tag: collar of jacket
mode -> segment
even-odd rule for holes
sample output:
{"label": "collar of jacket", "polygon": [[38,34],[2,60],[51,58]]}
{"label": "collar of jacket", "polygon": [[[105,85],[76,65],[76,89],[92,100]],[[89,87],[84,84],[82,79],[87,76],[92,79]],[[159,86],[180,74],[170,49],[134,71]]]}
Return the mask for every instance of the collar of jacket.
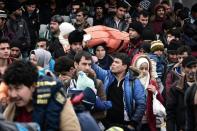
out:
{"label": "collar of jacket", "polygon": [[187,85],[185,76],[183,77],[182,75],[178,81],[177,80],[176,89],[180,91],[180,92],[184,92],[185,85],[186,87]]}

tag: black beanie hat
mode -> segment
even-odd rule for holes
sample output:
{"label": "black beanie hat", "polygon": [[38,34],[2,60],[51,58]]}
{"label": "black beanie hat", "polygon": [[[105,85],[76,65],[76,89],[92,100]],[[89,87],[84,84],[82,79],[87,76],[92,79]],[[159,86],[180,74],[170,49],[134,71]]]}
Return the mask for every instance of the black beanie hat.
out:
{"label": "black beanie hat", "polygon": [[174,7],[174,11],[175,13],[178,9],[179,10],[183,8],[183,4],[179,3],[180,2],[175,2]]}
{"label": "black beanie hat", "polygon": [[28,0],[24,3],[27,5],[32,5],[37,4],[37,1],[35,0]]}
{"label": "black beanie hat", "polygon": [[150,41],[156,40],[156,35],[152,29],[144,29],[141,36],[143,40],[152,40]]}
{"label": "black beanie hat", "polygon": [[140,45],[140,49],[142,49],[146,52],[144,53],[150,53],[150,49],[151,45],[149,42],[143,42],[141,46]]}
{"label": "black beanie hat", "polygon": [[168,46],[167,47],[167,53],[169,54],[173,53],[177,53],[177,49],[181,46],[178,42],[177,40],[172,40]]}
{"label": "black beanie hat", "polygon": [[11,14],[18,9],[22,8],[21,7],[21,3],[16,0],[15,0],[8,2],[7,7],[9,14]]}
{"label": "black beanie hat", "polygon": [[130,26],[128,27],[133,29],[141,35],[143,30],[143,25],[139,22],[137,21],[132,22],[130,25],[128,25]]}
{"label": "black beanie hat", "polygon": [[197,64],[197,61],[195,57],[193,56],[189,56],[185,58],[184,58],[182,62],[182,66],[185,67],[190,67],[192,65]]}
{"label": "black beanie hat", "polygon": [[69,44],[73,44],[75,42],[82,42],[83,40],[83,32],[78,30],[75,30],[71,32],[68,37]]}

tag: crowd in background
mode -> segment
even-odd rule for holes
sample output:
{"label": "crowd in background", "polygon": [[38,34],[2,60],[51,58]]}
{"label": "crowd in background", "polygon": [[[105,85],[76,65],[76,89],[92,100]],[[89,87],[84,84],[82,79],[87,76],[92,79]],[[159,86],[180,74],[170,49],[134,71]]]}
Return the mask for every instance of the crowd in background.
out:
{"label": "crowd in background", "polygon": [[13,122],[12,129],[17,130],[24,128],[31,130],[62,131],[95,131],[99,130],[116,131],[197,131],[197,20],[197,3],[190,7],[186,7],[180,3],[169,4],[167,0],[160,1],[142,0],[131,1],[123,0],[47,0],[0,0],[0,113],[0,129],[9,130],[11,126],[8,121]]}

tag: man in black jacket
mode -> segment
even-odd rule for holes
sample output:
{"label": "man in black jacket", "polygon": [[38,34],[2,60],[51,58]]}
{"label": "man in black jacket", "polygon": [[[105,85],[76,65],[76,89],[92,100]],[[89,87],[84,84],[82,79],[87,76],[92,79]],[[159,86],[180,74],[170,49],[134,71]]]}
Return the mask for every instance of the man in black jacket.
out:
{"label": "man in black jacket", "polygon": [[183,131],[185,128],[185,113],[186,111],[184,105],[184,98],[186,90],[192,86],[195,82],[195,77],[197,69],[197,62],[196,58],[192,56],[189,56],[185,58],[184,59],[182,62],[183,71],[182,72],[182,78],[177,81],[172,87],[170,90],[169,95],[166,99],[167,99],[166,107],[167,115],[167,131]]}
{"label": "man in black jacket", "polygon": [[107,17],[104,21],[103,25],[113,28],[117,29],[121,31],[127,31],[128,27],[128,25],[126,21],[125,22],[124,17],[126,13],[128,7],[126,3],[122,2],[119,2],[117,6],[116,13],[113,17]]}
{"label": "man in black jacket", "polygon": [[11,43],[13,42],[20,43],[20,49],[22,53],[24,59],[25,58],[28,56],[28,53],[31,41],[30,38],[29,30],[27,26],[27,24],[23,18],[22,19],[22,15],[21,4],[19,2],[15,1],[9,2],[8,4],[9,18],[6,24],[7,24],[8,32],[8,36],[11,41]]}

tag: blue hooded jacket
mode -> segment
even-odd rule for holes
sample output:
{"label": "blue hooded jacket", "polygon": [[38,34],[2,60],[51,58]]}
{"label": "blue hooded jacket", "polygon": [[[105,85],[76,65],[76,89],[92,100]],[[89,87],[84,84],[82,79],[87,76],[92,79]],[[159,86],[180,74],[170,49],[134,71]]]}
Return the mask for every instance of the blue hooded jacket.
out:
{"label": "blue hooded jacket", "polygon": [[[134,72],[133,71],[129,69],[125,76],[124,83],[124,93],[123,95],[125,99],[125,102],[126,110],[129,116],[130,121],[137,123],[141,122],[141,120],[144,114],[146,106],[146,100],[144,88],[139,80],[134,76]],[[99,67],[98,65],[94,64],[93,63],[92,67],[96,73],[97,76],[104,84],[106,95],[108,91],[108,90],[115,79],[116,79],[114,74],[109,70],[105,70]],[[135,102],[135,106],[132,105],[134,105],[134,100]],[[134,85],[134,87],[131,86]],[[133,81],[133,85],[132,83]],[[135,107],[135,110],[134,108]]]}

